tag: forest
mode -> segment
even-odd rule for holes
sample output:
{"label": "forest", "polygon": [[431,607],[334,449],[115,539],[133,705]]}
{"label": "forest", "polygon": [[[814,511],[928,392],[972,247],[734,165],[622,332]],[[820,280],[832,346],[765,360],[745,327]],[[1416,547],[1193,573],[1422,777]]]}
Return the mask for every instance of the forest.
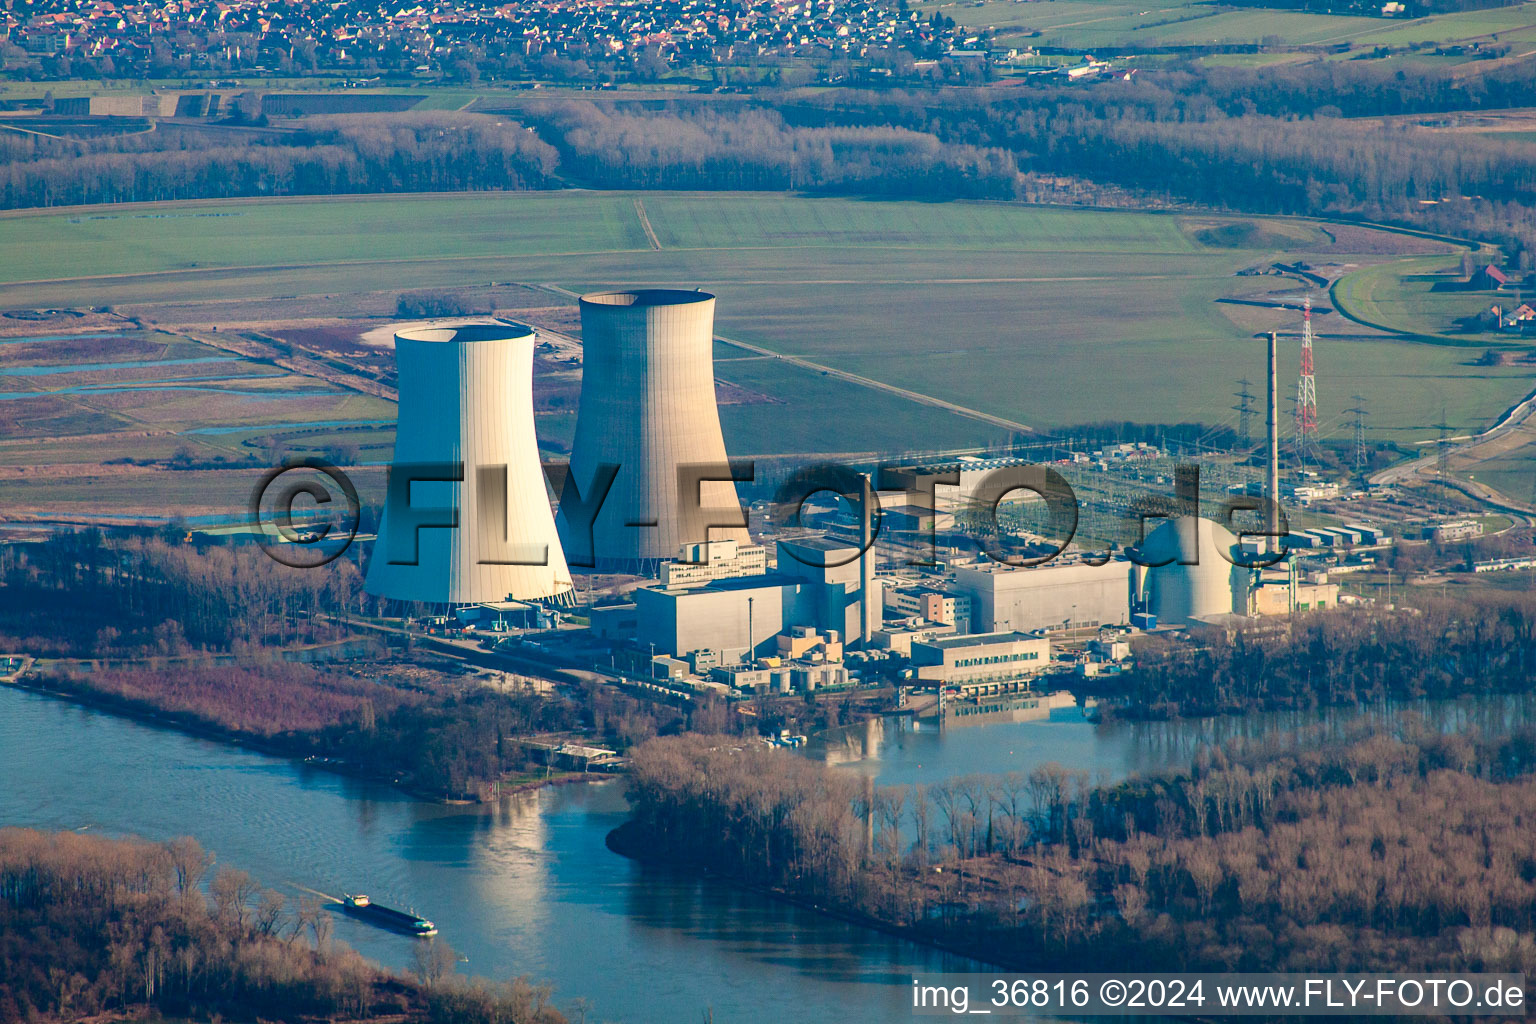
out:
{"label": "forest", "polygon": [[[296,572],[267,558],[258,548],[172,542],[159,537],[85,530],[55,533],[44,543],[0,547],[0,646],[45,657],[110,658],[189,655],[195,651],[248,655],[272,646],[323,643],[348,635],[347,616],[360,610],[362,576],[355,565],[341,558],[319,571]],[[177,530],[166,533],[179,542]]]}
{"label": "forest", "polygon": [[632,818],[609,839],[620,852],[716,873],[1014,968],[1071,970],[1108,962],[1135,963],[1140,970],[1529,970],[1536,965],[1536,865],[1527,838],[1526,816],[1536,814],[1536,730],[1445,732],[1413,713],[1325,732],[1318,728],[1198,752],[1186,770],[1099,787],[1057,765],[995,776],[966,776],[927,786],[878,788],[849,773],[727,737],[687,736],[655,740],[636,751],[630,785]]}
{"label": "forest", "polygon": [[255,196],[536,189],[550,186],[557,159],[554,149],[515,123],[487,116],[403,112],[304,119],[301,131],[205,134],[170,131],[92,139],[51,139],[39,136],[0,135],[0,208],[9,208]]}
{"label": "forest", "polygon": [[1019,176],[1015,157],[1000,148],[942,142],[931,134],[906,128],[871,125],[793,127],[776,111],[765,109],[721,110],[704,105],[696,109],[647,113],[606,109],[591,102],[560,103],[529,117],[547,138],[557,141],[563,173],[596,188],[791,190],[943,198],[1017,198]]}
{"label": "forest", "polygon": [[1536,187],[1536,145],[1471,133],[1442,133],[1405,123],[1367,119],[1414,112],[1481,109],[1534,102],[1536,70],[1524,64],[1459,81],[1447,73],[1408,77],[1320,62],[1278,72],[1237,69],[1163,72],[1085,89],[1050,85],[1018,90],[948,89],[937,92],[830,90],[780,106],[789,123],[825,126],[879,123],[930,134],[948,144],[1000,148],[1016,155],[1020,172],[1061,174],[1133,190],[1149,204],[1185,203],[1246,212],[1357,218],[1496,241],[1519,260],[1536,239],[1536,212],[1527,204]]}
{"label": "forest", "polygon": [[388,974],[333,940],[331,912],[311,898],[297,904],[236,868],[213,868],[213,856],[190,838],[161,843],[6,828],[0,830],[0,996],[0,1020],[77,1020],[99,1015],[206,1020],[293,1022],[330,1018],[475,1024],[561,1024],[566,1019],[549,1004],[550,991],[521,978],[505,984],[461,980],[427,947],[415,978]]}
{"label": "forest", "polygon": [[1235,713],[1263,709],[1302,709],[1421,698],[1452,698],[1473,693],[1527,693],[1536,663],[1536,597],[1489,591],[1453,599],[1429,598],[1395,610],[1339,608],[1296,617],[1279,629],[1265,623],[1190,644],[1147,638],[1136,643],[1136,666],[1105,684],[1102,694],[1114,702],[1113,714],[1131,717],[1158,718]]}

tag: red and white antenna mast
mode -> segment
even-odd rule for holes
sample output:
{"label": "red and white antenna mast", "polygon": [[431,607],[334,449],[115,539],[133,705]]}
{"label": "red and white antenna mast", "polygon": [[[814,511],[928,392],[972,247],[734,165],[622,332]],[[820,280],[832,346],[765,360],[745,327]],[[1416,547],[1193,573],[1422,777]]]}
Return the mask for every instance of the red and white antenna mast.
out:
{"label": "red and white antenna mast", "polygon": [[1303,313],[1303,337],[1295,412],[1296,418],[1296,443],[1298,458],[1304,460],[1309,445],[1314,444],[1317,433],[1317,403],[1314,371],[1311,296],[1304,298]]}

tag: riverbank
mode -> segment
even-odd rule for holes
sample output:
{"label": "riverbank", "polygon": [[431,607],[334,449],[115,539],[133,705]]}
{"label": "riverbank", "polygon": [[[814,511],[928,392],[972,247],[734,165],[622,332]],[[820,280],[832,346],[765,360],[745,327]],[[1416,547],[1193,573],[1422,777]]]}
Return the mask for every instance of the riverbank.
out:
{"label": "riverbank", "polygon": [[8,951],[0,986],[0,1020],[163,1019],[216,1022],[226,1017],[298,1024],[322,1019],[413,1024],[477,1017],[540,1024],[565,1024],[566,1018],[548,1004],[549,992],[522,979],[500,986],[453,977],[453,953],[446,945],[428,944],[413,977],[391,972],[330,941],[329,923],[312,903],[292,912],[284,895],[262,887],[244,870],[214,866],[215,856],[188,837],[157,843],[66,832],[0,828],[0,941]]}
{"label": "riverbank", "polygon": [[1505,941],[1536,923],[1536,878],[1520,871],[1528,847],[1520,823],[1536,804],[1536,752],[1528,730],[1503,721],[1447,734],[1412,714],[1309,737],[1298,734],[1231,746],[1178,771],[1097,787],[1057,766],[1043,765],[1026,775],[957,778],[931,788],[869,790],[823,766],[808,765],[784,754],[684,736],[655,740],[635,751],[630,823],[611,833],[609,847],[625,855],[717,877],[799,905],[1014,970],[1081,970],[1086,963],[1133,962],[1154,971],[1287,970],[1526,970],[1536,951]]}
{"label": "riverbank", "polygon": [[[160,728],[164,728],[209,741],[248,749],[270,756],[301,762],[306,766],[365,781],[388,785],[417,800],[450,805],[479,803],[485,800],[461,798],[444,791],[412,784],[397,773],[377,771],[321,752],[322,734],[306,733],[265,736],[225,726],[191,712],[178,712],[86,686],[70,687],[62,677],[26,675],[0,681],[3,685]],[[524,772],[513,772],[491,783],[486,799],[525,793],[548,787],[601,780],[612,776],[591,773],[560,771],[539,779],[529,779]]]}
{"label": "riverbank", "polygon": [[703,877],[841,922],[868,929],[948,954],[959,956],[1005,970],[1026,969],[1024,965],[1011,963],[996,957],[993,951],[963,943],[956,943],[913,928],[853,910],[820,903],[776,887],[761,885],[740,877],[711,870],[701,864],[684,868],[675,860],[664,855],[660,846],[650,843],[641,828],[632,819],[609,831],[604,842],[610,851],[650,868],[671,871],[690,877]]}
{"label": "riverbank", "polygon": [[[457,972],[502,980],[527,974],[552,984],[555,1003],[573,1020],[658,1024],[701,1020],[709,1010],[717,1021],[838,1021],[842,1024],[884,1024],[910,1016],[910,978],[973,969],[965,960],[729,886],[643,868],[605,848],[604,836],[628,816],[621,785],[567,785],[485,805],[453,806],[415,801],[393,790],[229,744],[216,743],[19,689],[0,687],[0,747],[8,756],[7,784],[0,787],[0,820],[45,830],[141,836],[156,842],[191,834],[223,864],[240,868],[296,899],[313,893],[367,892],[381,903],[418,912],[438,924],[442,940],[462,954]],[[335,938],[394,971],[413,972],[417,941],[330,912]]]}

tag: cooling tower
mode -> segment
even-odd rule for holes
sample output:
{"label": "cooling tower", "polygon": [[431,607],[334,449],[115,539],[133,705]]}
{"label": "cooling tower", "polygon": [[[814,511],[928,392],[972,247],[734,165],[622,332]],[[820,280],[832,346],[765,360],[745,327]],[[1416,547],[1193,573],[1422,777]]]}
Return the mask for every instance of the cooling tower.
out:
{"label": "cooling tower", "polygon": [[558,528],[573,562],[616,571],[652,572],[660,560],[677,558],[682,544],[722,539],[750,542],[745,528],[705,530],[707,522],[742,521],[735,486],[729,479],[690,484],[686,474],[703,465],[723,466],[727,458],[716,404],[712,360],[713,294],[673,289],[591,294],[579,300],[585,360],[568,487],[573,484],[589,499],[601,466],[618,466],[609,494],[591,523],[591,537],[568,512],[568,495],[563,494]]}
{"label": "cooling tower", "polygon": [[554,597],[570,590],[570,577],[554,524],[536,439],[532,399],[533,331],[519,324],[476,324],[399,332],[395,338],[399,399],[395,450],[382,522],[365,583],[369,593],[400,600],[455,604]]}

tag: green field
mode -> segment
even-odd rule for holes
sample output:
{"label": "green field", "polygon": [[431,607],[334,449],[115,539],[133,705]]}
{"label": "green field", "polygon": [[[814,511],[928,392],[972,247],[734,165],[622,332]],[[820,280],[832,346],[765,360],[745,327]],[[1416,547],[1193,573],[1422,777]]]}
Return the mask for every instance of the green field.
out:
{"label": "green field", "polygon": [[[609,287],[698,286],[718,294],[718,377],[758,397],[721,407],[729,447],[739,455],[920,450],[997,442],[1010,428],[967,415],[966,409],[1043,429],[1103,420],[1231,424],[1234,381],[1262,377],[1262,343],[1213,300],[1284,287],[1276,278],[1233,278],[1235,270],[1286,254],[1343,263],[1384,259],[1328,249],[1326,235],[1302,221],[1257,221],[1213,234],[1223,219],[969,203],[882,202],[731,194],[642,194],[640,200],[662,248],[649,247],[632,194],[572,193],[194,203],[5,215],[0,225],[0,309],[106,305],[152,319],[161,304],[206,309],[211,322],[232,302],[259,303],[275,321],[310,297],[345,298],[424,286],[517,282],[550,286],[550,305],[569,303],[566,293]],[[1318,389],[1323,430],[1343,437],[1352,394],[1368,396],[1373,437],[1412,442],[1432,435],[1443,409],[1457,429],[1481,428],[1532,388],[1528,369],[1473,366],[1478,350],[1372,336],[1334,316],[1319,318]],[[155,428],[179,430],[214,423],[277,423],[389,418],[386,404],[356,396],[209,405],[205,396],[160,394],[91,402],[107,415],[127,414]],[[1352,277],[1351,303],[1388,322],[1422,299],[1394,273],[1364,269]],[[569,412],[540,418],[541,437],[557,441],[570,436]],[[194,436],[197,446],[239,452],[239,435]],[[836,376],[838,371],[916,393],[943,407]],[[7,460],[47,456],[33,445],[16,444]],[[733,346],[731,340],[768,349],[768,356]],[[1281,355],[1288,368],[1297,357],[1290,341]],[[774,355],[798,356],[813,365],[795,365]],[[1447,261],[1419,256],[1409,267]]]}
{"label": "green field", "polygon": [[1502,300],[1491,293],[1458,291],[1443,287],[1459,267],[1459,259],[1447,257],[1421,257],[1368,268],[1346,275],[1334,289],[1335,298],[1344,309],[1362,320],[1405,333],[1433,336],[1470,345],[1483,344],[1499,340],[1497,336],[1463,330],[1462,317],[1480,312],[1493,302]]}
{"label": "green field", "polygon": [[[924,13],[940,10],[961,24],[975,29],[994,27],[999,43],[1133,51],[1138,46],[1259,43],[1276,36],[1284,47],[1350,43],[1353,47],[1400,46],[1422,42],[1448,42],[1498,36],[1501,41],[1516,41],[1536,32],[1536,3],[1402,20],[1245,7],[1240,8],[1192,2],[1149,5],[1121,0],[985,0],[981,2],[921,3]],[[1229,57],[1222,57],[1219,63],[1234,63]],[[1280,54],[1261,56],[1284,59]]]}

